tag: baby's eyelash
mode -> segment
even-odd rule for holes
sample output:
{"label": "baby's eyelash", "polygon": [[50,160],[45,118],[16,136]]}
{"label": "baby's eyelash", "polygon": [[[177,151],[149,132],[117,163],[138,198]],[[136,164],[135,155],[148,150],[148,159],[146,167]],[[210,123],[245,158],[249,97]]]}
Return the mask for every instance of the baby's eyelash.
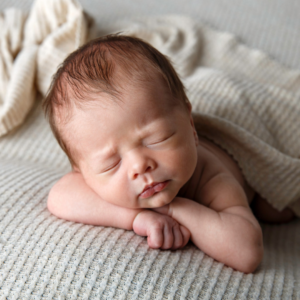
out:
{"label": "baby's eyelash", "polygon": [[113,169],[119,164],[121,160],[119,160],[119,161],[115,163],[101,172],[102,173],[108,172],[109,171]]}
{"label": "baby's eyelash", "polygon": [[172,135],[167,136],[167,137],[155,142],[150,144],[151,145],[153,145],[158,144],[167,140],[172,137],[175,133],[170,134]]}

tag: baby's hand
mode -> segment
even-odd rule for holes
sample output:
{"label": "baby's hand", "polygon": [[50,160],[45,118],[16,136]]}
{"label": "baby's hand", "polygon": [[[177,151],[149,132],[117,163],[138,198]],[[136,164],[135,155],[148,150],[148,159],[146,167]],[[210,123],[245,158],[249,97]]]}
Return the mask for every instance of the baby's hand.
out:
{"label": "baby's hand", "polygon": [[156,212],[149,210],[145,210],[137,215],[133,223],[133,229],[136,234],[143,236],[147,236],[147,239],[149,247],[154,248],[169,249],[173,250],[181,248],[186,245],[190,238],[190,233],[188,229],[180,224],[169,216],[160,214]]}

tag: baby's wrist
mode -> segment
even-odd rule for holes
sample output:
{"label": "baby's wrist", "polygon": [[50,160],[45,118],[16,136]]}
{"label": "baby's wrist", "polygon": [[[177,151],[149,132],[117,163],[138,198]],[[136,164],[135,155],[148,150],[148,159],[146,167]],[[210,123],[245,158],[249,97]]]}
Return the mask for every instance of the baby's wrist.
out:
{"label": "baby's wrist", "polygon": [[174,219],[177,220],[177,216],[182,214],[186,208],[190,205],[191,201],[193,203],[195,202],[191,200],[186,198],[180,197],[175,197],[173,201],[169,204],[169,213],[168,215]]}
{"label": "baby's wrist", "polygon": [[151,209],[151,210],[163,215],[165,215],[171,217],[172,217],[172,211],[171,204],[172,202],[168,204],[161,207]]}

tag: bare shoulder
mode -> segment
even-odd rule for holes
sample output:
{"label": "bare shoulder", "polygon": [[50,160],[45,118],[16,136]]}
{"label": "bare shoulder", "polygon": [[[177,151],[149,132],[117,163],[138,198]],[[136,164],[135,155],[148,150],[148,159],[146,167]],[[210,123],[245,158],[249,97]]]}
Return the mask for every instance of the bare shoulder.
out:
{"label": "bare shoulder", "polygon": [[[198,156],[197,166],[193,175],[189,182],[189,187],[185,192],[185,196],[213,209],[219,211],[227,207],[237,205],[248,205],[251,201],[255,193],[251,187],[247,183],[236,161],[224,150],[205,138],[199,137]],[[191,194],[193,194],[192,199]]]}
{"label": "bare shoulder", "polygon": [[79,203],[81,200],[82,195],[94,193],[90,189],[86,184],[81,174],[73,171],[66,174],[57,182],[54,185],[51,189],[48,196],[47,203],[48,210],[53,214],[59,217],[64,219],[68,219],[66,213],[71,211],[70,207],[74,207],[74,204]]}

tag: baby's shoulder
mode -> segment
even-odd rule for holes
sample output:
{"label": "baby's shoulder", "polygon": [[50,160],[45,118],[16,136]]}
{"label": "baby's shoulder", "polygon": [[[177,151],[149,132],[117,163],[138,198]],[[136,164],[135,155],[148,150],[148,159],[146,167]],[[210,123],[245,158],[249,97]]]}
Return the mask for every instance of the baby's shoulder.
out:
{"label": "baby's shoulder", "polygon": [[228,159],[228,154],[224,152],[224,150],[205,138],[199,137],[199,144],[197,148],[198,161],[196,169],[193,176],[197,174],[197,173],[202,175],[198,177],[198,190],[202,188],[210,179],[220,174],[225,174],[232,175],[232,172],[236,167],[229,157]]}
{"label": "baby's shoulder", "polygon": [[237,162],[223,149],[207,139],[203,137],[199,137],[199,144],[197,148],[198,159],[196,168],[191,178],[187,184],[187,186],[183,187],[184,196],[190,198],[192,194],[195,201],[199,201],[202,199],[198,199],[200,196],[203,189],[212,178],[219,177],[225,178],[236,181],[244,190],[246,194],[248,199],[251,200],[254,192],[248,185]]}
{"label": "baby's shoulder", "polygon": [[216,175],[220,174],[226,174],[233,177],[242,185],[244,185],[245,181],[242,171],[237,162],[228,152],[217,145],[211,141],[203,137],[199,137],[198,154],[198,160],[202,165],[202,169],[203,175],[199,184],[204,183],[208,179]]}

